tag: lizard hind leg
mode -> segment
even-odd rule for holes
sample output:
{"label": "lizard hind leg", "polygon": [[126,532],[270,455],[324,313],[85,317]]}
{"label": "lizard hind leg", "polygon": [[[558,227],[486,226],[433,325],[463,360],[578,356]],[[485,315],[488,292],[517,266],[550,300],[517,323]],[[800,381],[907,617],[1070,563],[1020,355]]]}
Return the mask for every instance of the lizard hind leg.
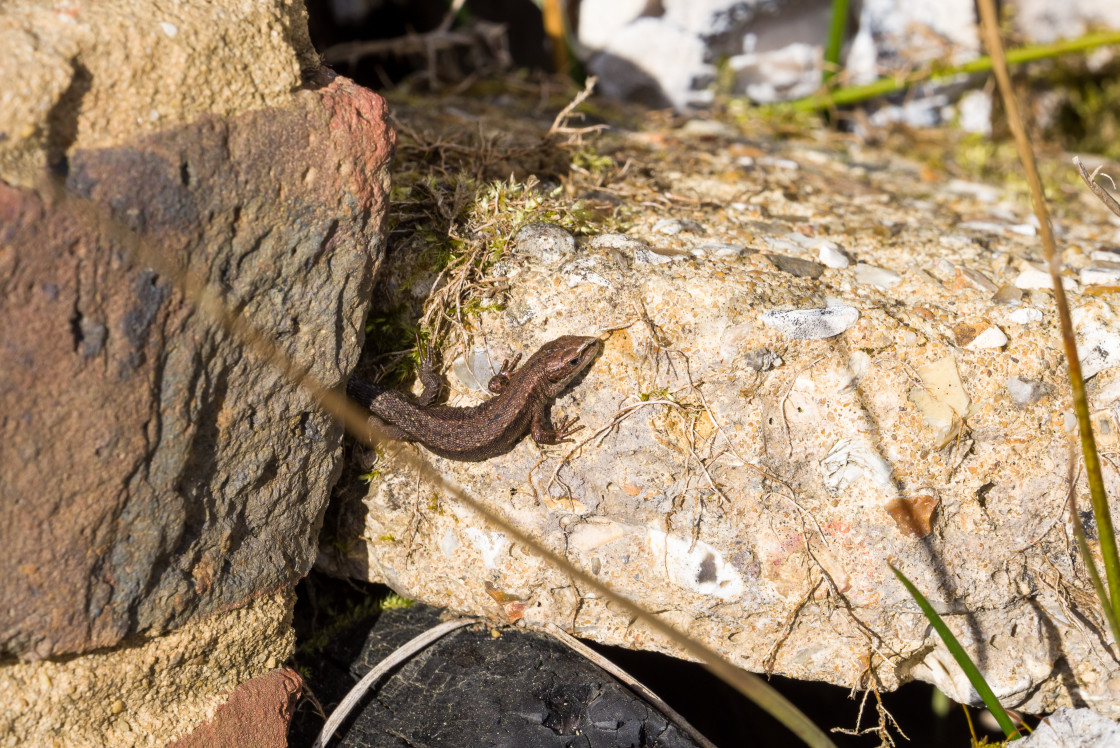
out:
{"label": "lizard hind leg", "polygon": [[508,386],[511,376],[516,368],[522,356],[519,352],[511,359],[506,359],[503,363],[499,372],[490,379],[487,386],[488,390],[492,393],[499,394]]}

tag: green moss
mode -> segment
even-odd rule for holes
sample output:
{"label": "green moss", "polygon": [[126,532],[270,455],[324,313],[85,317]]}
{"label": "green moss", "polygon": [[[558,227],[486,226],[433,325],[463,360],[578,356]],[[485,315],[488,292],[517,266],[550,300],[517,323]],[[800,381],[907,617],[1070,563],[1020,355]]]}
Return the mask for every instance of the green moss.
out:
{"label": "green moss", "polygon": [[385,610],[410,606],[413,602],[389,591],[384,597],[359,597],[351,595],[343,597],[327,595],[318,601],[318,618],[327,622],[304,642],[297,646],[296,657],[302,660],[319,655],[332,640],[355,624],[365,619],[374,618]]}

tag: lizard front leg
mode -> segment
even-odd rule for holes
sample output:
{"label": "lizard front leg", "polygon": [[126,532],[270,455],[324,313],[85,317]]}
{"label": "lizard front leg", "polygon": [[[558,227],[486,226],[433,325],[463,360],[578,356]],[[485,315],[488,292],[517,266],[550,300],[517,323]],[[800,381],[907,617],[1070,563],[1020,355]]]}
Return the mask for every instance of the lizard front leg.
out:
{"label": "lizard front leg", "polygon": [[573,442],[574,440],[568,437],[585,427],[577,424],[579,417],[561,418],[557,426],[552,425],[549,406],[542,406],[534,412],[530,432],[535,442],[540,445],[550,445]]}

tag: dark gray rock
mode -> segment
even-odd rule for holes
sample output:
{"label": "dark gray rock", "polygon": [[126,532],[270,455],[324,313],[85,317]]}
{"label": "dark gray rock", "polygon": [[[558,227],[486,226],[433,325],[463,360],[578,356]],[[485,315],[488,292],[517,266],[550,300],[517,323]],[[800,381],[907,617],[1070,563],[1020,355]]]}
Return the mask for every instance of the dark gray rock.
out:
{"label": "dark gray rock", "polygon": [[241,315],[328,385],[340,383],[357,358],[373,275],[381,254],[381,219],[386,206],[391,138],[383,100],[341,77],[293,95],[291,105],[223,118],[212,117],[112,147],[74,152],[56,166],[55,191],[49,196],[0,183],[0,324],[4,364],[0,369],[0,580],[0,652],[31,659],[112,646],[131,634],[153,634],[294,583],[311,567],[322,509],[338,468],[340,429],[308,397],[235,342],[128,248],[138,237],[165,262],[190,270]]}
{"label": "dark gray rock", "polygon": [[[697,745],[655,709],[595,665],[553,639],[527,631],[504,629],[496,639],[485,625],[457,630],[411,658],[369,693],[360,711],[340,732],[341,740],[331,745],[359,748],[420,746],[457,748],[461,746],[566,747],[645,746],[663,748],[689,747]],[[377,622],[350,672],[355,682],[400,645],[440,622],[438,609],[417,605],[407,609],[386,611]]]}

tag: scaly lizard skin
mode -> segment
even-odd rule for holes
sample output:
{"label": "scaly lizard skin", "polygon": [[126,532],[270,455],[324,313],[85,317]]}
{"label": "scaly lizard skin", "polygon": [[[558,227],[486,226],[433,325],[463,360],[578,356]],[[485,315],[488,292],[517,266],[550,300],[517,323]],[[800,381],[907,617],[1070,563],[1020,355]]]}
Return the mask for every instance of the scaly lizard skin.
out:
{"label": "scaly lizard skin", "polygon": [[399,392],[359,380],[350,380],[346,393],[371,411],[374,424],[381,427],[389,437],[419,443],[435,454],[451,459],[465,461],[482,461],[510,450],[529,431],[538,444],[556,444],[573,441],[569,437],[584,426],[577,425],[578,417],[565,418],[553,427],[550,411],[554,400],[576,376],[590,365],[602,347],[597,337],[563,336],[543,345],[521,368],[516,369],[520,354],[504,362],[499,373],[489,381],[488,388],[496,396],[474,407],[435,405],[441,386],[434,360],[428,355],[422,356],[420,377],[424,390],[416,401]]}

